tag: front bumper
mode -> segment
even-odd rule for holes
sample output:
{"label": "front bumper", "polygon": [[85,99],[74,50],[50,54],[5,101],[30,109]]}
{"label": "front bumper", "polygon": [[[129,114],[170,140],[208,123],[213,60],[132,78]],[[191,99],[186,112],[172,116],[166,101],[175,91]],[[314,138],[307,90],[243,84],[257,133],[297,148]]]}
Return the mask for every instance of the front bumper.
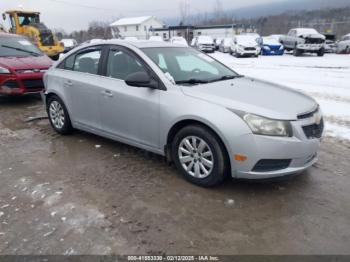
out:
{"label": "front bumper", "polygon": [[[303,127],[308,126],[314,123],[313,119],[311,118],[292,122],[293,132],[293,137],[281,137],[263,136],[248,134],[239,137],[238,142],[233,145],[232,149],[234,149],[232,155],[238,154],[247,156],[247,160],[243,162],[235,161],[232,170],[232,177],[246,179],[265,179],[285,176],[299,173],[307,169],[316,163],[318,159],[317,154],[322,139],[316,138],[308,138],[305,133]],[[262,160],[289,160],[290,162],[287,166],[280,169],[275,170],[259,171],[257,173],[255,168],[258,162]]]}
{"label": "front bumper", "polygon": [[43,75],[43,73],[31,73],[29,74],[11,74],[6,76],[6,78],[0,79],[0,94],[3,95],[20,95],[34,93],[38,93],[44,90],[44,85],[42,81]]}
{"label": "front bumper", "polygon": [[324,44],[298,44],[297,47],[297,49],[301,50],[305,52],[317,52],[321,49],[324,48]]}
{"label": "front bumper", "polygon": [[204,46],[202,47],[198,47],[199,50],[203,52],[215,52],[215,47],[210,47]]}

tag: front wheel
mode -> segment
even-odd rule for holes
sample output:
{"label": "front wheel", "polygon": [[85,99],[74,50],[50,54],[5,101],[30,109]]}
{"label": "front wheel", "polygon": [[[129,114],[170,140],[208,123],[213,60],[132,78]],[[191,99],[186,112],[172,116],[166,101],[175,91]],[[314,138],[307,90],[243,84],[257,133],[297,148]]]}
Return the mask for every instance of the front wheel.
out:
{"label": "front wheel", "polygon": [[54,95],[50,97],[49,96],[47,103],[47,111],[51,125],[57,133],[64,135],[66,135],[72,132],[73,128],[72,127],[70,118],[67,110],[62,100],[58,97]]}
{"label": "front wheel", "polygon": [[317,56],[322,57],[324,56],[325,50],[326,49],[322,48],[317,52]]}
{"label": "front wheel", "polygon": [[172,144],[172,155],[176,166],[187,180],[197,185],[207,187],[214,186],[220,183],[224,180],[226,167],[226,159],[222,144],[214,133],[210,130],[204,127],[197,125],[192,125],[184,128],[177,133]]}

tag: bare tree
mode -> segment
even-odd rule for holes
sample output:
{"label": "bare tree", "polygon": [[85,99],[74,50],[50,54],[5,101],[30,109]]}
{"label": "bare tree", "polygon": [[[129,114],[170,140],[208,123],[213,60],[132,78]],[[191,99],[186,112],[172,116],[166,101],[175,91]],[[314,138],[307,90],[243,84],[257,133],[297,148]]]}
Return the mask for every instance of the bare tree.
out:
{"label": "bare tree", "polygon": [[181,19],[181,24],[187,24],[189,23],[190,7],[188,0],[182,0],[179,4],[180,15]]}

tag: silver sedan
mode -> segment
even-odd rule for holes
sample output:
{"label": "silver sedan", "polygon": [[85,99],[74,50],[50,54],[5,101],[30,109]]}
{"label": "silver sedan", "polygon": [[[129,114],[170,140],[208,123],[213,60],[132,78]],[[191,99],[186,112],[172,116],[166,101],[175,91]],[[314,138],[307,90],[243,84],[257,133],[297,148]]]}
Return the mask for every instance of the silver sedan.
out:
{"label": "silver sedan", "polygon": [[175,164],[186,179],[200,186],[212,186],[222,182],[227,174],[233,178],[260,179],[276,177],[299,173],[311,166],[317,161],[317,155],[323,130],[323,118],[318,104],[310,97],[285,87],[242,76],[209,56],[191,48],[158,42],[132,42],[113,40],[79,47],[70,52],[44,75],[46,107],[52,127],[60,134],[69,134],[74,129],[79,129],[153,152],[162,155]]}

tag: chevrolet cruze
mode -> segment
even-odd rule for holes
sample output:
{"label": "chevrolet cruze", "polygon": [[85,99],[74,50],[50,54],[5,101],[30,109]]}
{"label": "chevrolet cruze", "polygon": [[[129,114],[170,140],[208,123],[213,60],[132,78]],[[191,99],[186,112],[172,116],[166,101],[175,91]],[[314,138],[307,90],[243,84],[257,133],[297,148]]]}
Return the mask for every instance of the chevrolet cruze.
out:
{"label": "chevrolet cruze", "polygon": [[234,178],[253,179],[261,179],[277,177],[298,173],[312,166],[316,161],[324,124],[320,108],[313,99],[301,93],[282,86],[242,76],[209,56],[191,48],[160,42],[131,42],[112,40],[83,46],[70,52],[46,73],[44,78],[46,107],[52,127],[59,133],[68,134],[74,129],[79,129],[141,148],[162,155],[175,164],[186,179],[200,186],[212,186],[221,182],[228,175]]}

